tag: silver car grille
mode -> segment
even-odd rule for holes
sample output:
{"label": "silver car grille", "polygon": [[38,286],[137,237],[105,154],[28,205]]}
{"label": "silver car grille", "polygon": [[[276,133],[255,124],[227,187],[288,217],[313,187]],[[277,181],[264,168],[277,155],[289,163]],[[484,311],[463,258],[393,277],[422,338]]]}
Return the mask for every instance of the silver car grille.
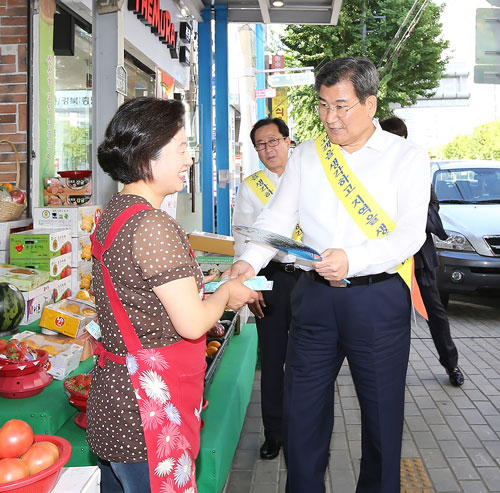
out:
{"label": "silver car grille", "polygon": [[485,236],[483,238],[495,256],[500,256],[500,236]]}

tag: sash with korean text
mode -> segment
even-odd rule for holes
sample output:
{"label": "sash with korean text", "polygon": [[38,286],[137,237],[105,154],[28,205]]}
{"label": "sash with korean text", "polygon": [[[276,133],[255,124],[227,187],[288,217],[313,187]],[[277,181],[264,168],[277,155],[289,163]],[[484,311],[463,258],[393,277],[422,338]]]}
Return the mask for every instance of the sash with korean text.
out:
{"label": "sash with korean text", "polygon": [[[331,142],[325,132],[314,141],[322,165],[330,183],[337,196],[355,222],[369,239],[374,239],[386,236],[395,228],[395,224],[357,178],[349,167],[338,145]],[[395,267],[398,273],[410,289],[412,301],[416,309],[427,320],[427,314],[414,273],[414,266],[413,257],[411,257]]]}
{"label": "sash with korean text", "polygon": [[[275,190],[275,186],[262,170],[259,170],[246,178],[245,181],[263,204],[266,205]],[[299,224],[297,222],[291,239],[298,241],[302,241],[303,233]]]}

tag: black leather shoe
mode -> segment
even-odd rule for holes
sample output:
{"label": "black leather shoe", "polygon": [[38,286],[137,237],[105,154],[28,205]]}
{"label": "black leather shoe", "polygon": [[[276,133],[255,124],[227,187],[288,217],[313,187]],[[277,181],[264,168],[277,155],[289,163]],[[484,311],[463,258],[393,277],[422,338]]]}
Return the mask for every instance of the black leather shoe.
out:
{"label": "black leather shoe", "polygon": [[463,385],[464,383],[464,376],[462,372],[459,367],[450,370],[446,370],[449,376],[450,383],[454,386],[458,387]]}
{"label": "black leather shoe", "polygon": [[280,449],[282,444],[279,440],[266,439],[260,449],[260,456],[262,459],[269,460],[276,458],[279,454]]}

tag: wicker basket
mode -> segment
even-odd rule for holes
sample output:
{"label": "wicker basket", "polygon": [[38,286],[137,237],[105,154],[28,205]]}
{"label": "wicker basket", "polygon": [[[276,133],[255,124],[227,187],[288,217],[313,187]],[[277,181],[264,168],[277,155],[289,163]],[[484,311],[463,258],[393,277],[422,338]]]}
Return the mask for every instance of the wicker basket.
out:
{"label": "wicker basket", "polygon": [[[22,214],[26,206],[26,203],[21,204],[14,202],[10,202],[0,199],[0,222],[4,222],[18,219]],[[20,160],[19,155],[17,149],[14,144],[10,141],[6,140],[0,140],[0,144],[6,143],[10,146],[14,153],[16,161],[16,187],[19,187],[20,175]]]}

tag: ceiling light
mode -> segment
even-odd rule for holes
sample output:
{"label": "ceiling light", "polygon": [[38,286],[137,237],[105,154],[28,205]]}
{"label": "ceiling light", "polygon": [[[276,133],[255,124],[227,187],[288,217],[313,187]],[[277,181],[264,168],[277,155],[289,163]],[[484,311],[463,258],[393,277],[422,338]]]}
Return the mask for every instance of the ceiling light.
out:
{"label": "ceiling light", "polygon": [[284,6],[284,2],[280,0],[274,0],[272,3],[274,7],[282,7]]}

